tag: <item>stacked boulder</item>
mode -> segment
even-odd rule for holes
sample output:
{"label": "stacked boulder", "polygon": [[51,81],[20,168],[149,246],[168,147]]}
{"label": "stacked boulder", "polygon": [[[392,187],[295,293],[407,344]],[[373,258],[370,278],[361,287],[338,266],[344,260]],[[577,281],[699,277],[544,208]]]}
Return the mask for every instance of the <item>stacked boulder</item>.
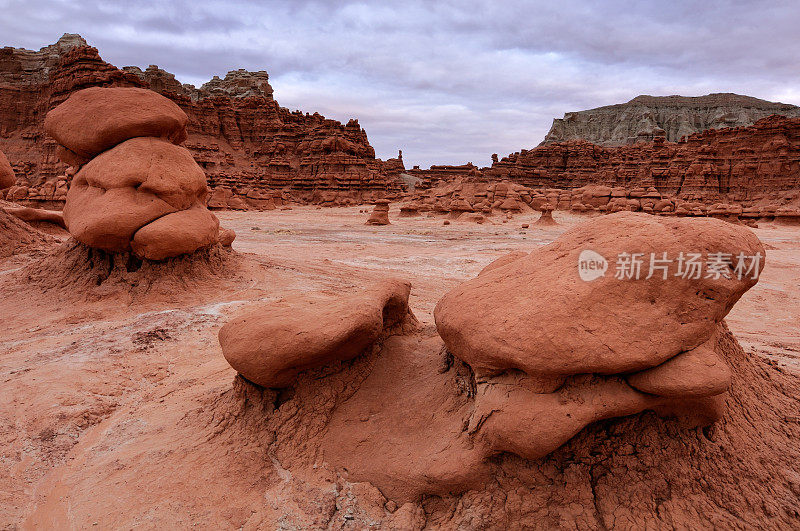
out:
{"label": "stacked boulder", "polygon": [[[766,255],[760,240],[746,228],[714,219],[689,220],[623,212],[571,229],[552,243],[521,257],[511,257],[446,293],[434,310],[437,329],[449,352],[472,368],[478,381],[473,426],[492,453],[509,452],[532,460],[547,455],[590,423],[600,419],[633,414],[645,410],[685,418],[693,425],[706,425],[722,417],[732,376],[718,341],[728,333],[721,321],[741,296],[756,283]],[[623,256],[627,253],[676,257],[685,249],[701,251],[708,256],[746,257],[738,274],[733,263],[701,277],[675,275],[679,265],[666,260],[657,275],[628,275],[613,274],[608,263],[589,277],[579,277],[581,261]],[[543,315],[541,301],[549,301],[548,313]]]}
{"label": "stacked boulder", "polygon": [[187,149],[179,146],[186,138],[187,116],[174,102],[152,91],[135,88],[105,88],[93,87],[77,92],[47,115],[44,128],[59,144],[58,154],[62,161],[79,169],[73,178],[64,209],[64,221],[73,237],[87,246],[111,252],[132,252],[141,259],[160,260],[192,252],[218,241],[219,221],[206,207],[208,192],[205,174]]}

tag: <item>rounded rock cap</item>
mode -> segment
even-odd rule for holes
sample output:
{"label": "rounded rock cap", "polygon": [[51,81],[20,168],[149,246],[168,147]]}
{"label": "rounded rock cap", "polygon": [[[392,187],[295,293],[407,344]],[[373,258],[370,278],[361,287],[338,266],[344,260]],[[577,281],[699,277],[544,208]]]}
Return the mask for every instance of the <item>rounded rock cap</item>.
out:
{"label": "rounded rock cap", "polygon": [[113,88],[91,87],[74,93],[66,100],[48,113],[45,120],[45,131],[67,149],[80,157],[91,158],[127,140],[137,137],[158,137],[178,145],[185,140],[188,117],[174,102],[159,94],[148,89],[117,87]]}

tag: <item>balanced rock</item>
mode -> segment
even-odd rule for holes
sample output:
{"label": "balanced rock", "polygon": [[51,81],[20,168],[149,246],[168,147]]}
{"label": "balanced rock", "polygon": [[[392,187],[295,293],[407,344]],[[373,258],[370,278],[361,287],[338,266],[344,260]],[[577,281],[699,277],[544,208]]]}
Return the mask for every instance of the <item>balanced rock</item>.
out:
{"label": "balanced rock", "polygon": [[[450,291],[436,304],[435,323],[450,352],[477,369],[489,372],[516,369],[531,375],[557,379],[581,373],[618,374],[649,369],[709,340],[715,328],[745,291],[757,282],[756,276],[763,266],[764,249],[757,237],[747,228],[711,219],[684,220],[629,213],[605,216],[567,231],[554,242],[533,251],[530,255],[488,272]],[[639,279],[633,278],[634,264],[618,279],[611,264],[608,273],[590,281],[581,280],[578,270],[582,252],[591,252],[597,261],[635,255],[641,260],[666,256],[674,261],[648,277],[648,263],[641,264]],[[702,253],[702,260],[718,252],[734,261],[738,255],[757,257],[758,263],[746,263],[755,270],[739,278],[733,271],[734,265],[724,265],[716,279],[702,271],[700,278],[676,276],[679,256],[691,252]],[[659,334],[653,335],[652,322],[659,322]],[[507,318],[512,308],[517,318]]]}
{"label": "balanced rock", "polygon": [[[77,92],[47,115],[48,131],[71,152],[83,157],[91,157],[75,175],[66,197],[63,220],[73,237],[87,246],[111,252],[133,252],[142,259],[160,260],[194,252],[217,241],[219,222],[205,206],[208,194],[205,174],[188,150],[175,144],[185,137],[186,116],[169,100],[155,93],[139,89],[110,89],[92,88]],[[87,116],[97,120],[84,122]]]}
{"label": "balanced rock", "polygon": [[0,190],[2,190],[14,186],[16,182],[14,172],[11,166],[4,153],[0,150]]}
{"label": "balanced rock", "polygon": [[268,388],[281,388],[291,384],[299,372],[357,356],[396,326],[403,324],[409,315],[407,303],[411,284],[398,280],[385,280],[349,296],[333,300],[318,301],[304,295],[262,305],[229,322],[220,330],[219,339],[223,354],[230,365],[249,381]]}
{"label": "balanced rock", "polygon": [[[510,452],[528,459],[543,458],[592,422],[648,410],[685,419],[691,426],[715,422],[723,413],[724,397],[732,379],[719,338],[727,334],[722,320],[741,295],[756,283],[763,264],[764,249],[756,236],[746,228],[714,219],[684,220],[623,212],[597,219],[568,231],[552,243],[523,256],[510,255],[489,266],[476,277],[446,294],[435,307],[435,324],[449,352],[473,368],[476,380],[475,413],[468,428],[489,455]],[[669,268],[668,256],[685,262],[683,252],[696,252],[711,264],[714,255],[729,260],[690,276]],[[639,274],[620,267],[629,258],[658,257],[660,269]],[[587,261],[594,263],[594,276],[581,276]],[[736,256],[742,256],[749,271],[737,270]],[[617,274],[610,274],[608,260],[617,259]]]}
{"label": "balanced rock", "polygon": [[414,201],[404,204],[400,208],[400,217],[415,217],[420,215],[420,207],[419,202]]}

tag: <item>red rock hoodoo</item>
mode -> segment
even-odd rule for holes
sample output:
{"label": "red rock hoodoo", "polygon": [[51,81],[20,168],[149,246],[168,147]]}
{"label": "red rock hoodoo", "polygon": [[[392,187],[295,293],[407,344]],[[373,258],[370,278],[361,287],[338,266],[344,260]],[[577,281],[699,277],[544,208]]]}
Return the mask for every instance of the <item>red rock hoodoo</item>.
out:
{"label": "red rock hoodoo", "polygon": [[[786,525],[792,518],[790,511],[767,509],[768,499],[791,499],[795,481],[781,474],[797,451],[790,451],[793,429],[768,411],[784,399],[782,377],[756,356],[746,356],[725,325],[724,318],[741,295],[756,283],[763,264],[764,248],[748,228],[713,219],[691,220],[622,213],[590,220],[531,253],[512,253],[445,295],[435,309],[437,331],[416,326],[407,307],[409,285],[389,280],[350,296],[281,301],[262,306],[224,326],[219,338],[225,356],[244,378],[234,384],[248,420],[241,430],[270,430],[273,450],[295,480],[311,486],[331,472],[378,490],[387,506],[412,508],[437,496],[444,507],[426,509],[426,516],[447,527],[496,527],[511,523],[549,528],[568,521],[579,528],[606,527],[624,521],[635,527],[652,521],[683,522],[690,513],[693,523],[738,526],[756,522]],[[679,257],[685,249],[730,260],[697,276],[676,275],[674,270],[647,276],[614,275],[612,267],[591,280],[580,277],[581,254],[587,250],[611,260],[630,254]],[[423,527],[411,514],[377,509],[374,521],[409,528]],[[781,448],[775,462],[762,458],[773,444]],[[656,502],[667,482],[671,503]],[[770,493],[758,492],[757,485],[771,484]],[[517,500],[500,508],[491,500]],[[738,503],[748,503],[747,510],[731,510]],[[302,520],[313,526],[313,514]]]}
{"label": "red rock hoodoo", "polygon": [[180,143],[185,137],[186,116],[174,103],[152,91],[135,88],[93,88],[78,91],[48,114],[45,123],[48,133],[58,140],[67,158],[74,162],[77,156],[87,161],[76,174],[68,193],[64,210],[64,221],[71,234],[84,245],[110,252],[132,252],[141,258],[159,260],[193,252],[216,241],[219,228],[218,219],[204,207],[208,192],[204,173],[187,150],[173,143]]}
{"label": "red rock hoodoo", "polygon": [[389,201],[384,199],[375,200],[375,205],[366,223],[368,225],[386,225],[390,224],[388,215],[389,209]]}

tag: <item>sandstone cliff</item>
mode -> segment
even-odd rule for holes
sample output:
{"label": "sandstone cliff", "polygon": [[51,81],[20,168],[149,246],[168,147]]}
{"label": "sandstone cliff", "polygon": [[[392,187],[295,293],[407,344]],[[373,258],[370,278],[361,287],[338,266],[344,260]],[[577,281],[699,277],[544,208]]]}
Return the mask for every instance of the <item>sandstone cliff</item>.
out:
{"label": "sandstone cliff", "polygon": [[800,190],[800,118],[788,118],[775,115],[760,120],[752,126],[717,129],[691,135],[683,142],[667,142],[662,138],[629,146],[604,147],[580,140],[548,144],[531,150],[523,150],[503,158],[484,171],[484,177],[491,180],[506,179],[530,187],[576,188],[592,184],[626,187],[653,187],[663,194],[708,201],[727,200],[740,202],[777,197]]}
{"label": "sandstone cliff", "polygon": [[56,44],[34,51],[7,47],[0,50],[0,144],[17,171],[20,186],[13,191],[13,199],[45,202],[64,199],[52,193],[68,180],[67,169],[55,156],[56,143],[44,134],[42,125],[45,114],[75,91],[92,86],[128,86],[149,88],[175,101],[189,115],[188,138],[186,144],[206,173],[211,187],[223,189],[225,193],[217,196],[234,197],[241,206],[267,206],[288,198],[303,201],[359,202],[378,196],[394,196],[402,190],[397,160],[385,164],[377,158],[365,132],[356,119],[344,124],[319,115],[287,110],[276,103],[266,72],[231,71],[223,79],[216,77],[199,88],[182,84],[171,74],[153,65],[144,70],[136,67],[118,68],[102,60],[97,51],[78,35],[65,34]]}
{"label": "sandstone cliff", "polygon": [[574,140],[584,140],[601,146],[617,146],[664,137],[667,141],[677,142],[682,138],[705,130],[739,126],[748,126],[772,114],[794,117],[800,117],[800,107],[729,93],[695,97],[673,96],[658,97],[641,95],[623,104],[610,105],[583,111],[566,113],[562,119],[554,119],[551,128],[542,144]]}

